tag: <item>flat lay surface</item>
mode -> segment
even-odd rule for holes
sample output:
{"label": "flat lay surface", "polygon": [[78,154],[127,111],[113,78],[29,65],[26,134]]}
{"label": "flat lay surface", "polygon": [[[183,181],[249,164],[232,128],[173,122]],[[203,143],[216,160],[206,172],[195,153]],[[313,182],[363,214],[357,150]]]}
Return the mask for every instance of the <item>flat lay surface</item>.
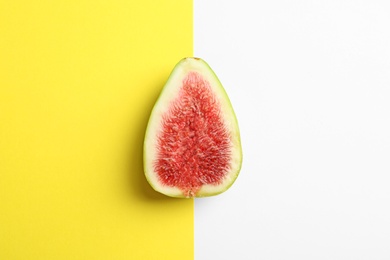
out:
{"label": "flat lay surface", "polygon": [[193,200],[174,200],[154,192],[144,177],[142,161],[143,140],[150,111],[173,66],[184,56],[192,56],[192,6],[190,2],[162,1],[111,1],[105,2],[83,1],[1,1],[0,14],[0,259],[191,259],[193,255]]}
{"label": "flat lay surface", "polygon": [[240,125],[243,149],[243,165],[240,175],[231,189],[217,197],[195,200],[195,259],[390,259],[390,207],[390,101],[390,4],[386,1],[244,1],[194,1],[194,54],[207,60],[219,77],[230,97]]}
{"label": "flat lay surface", "polygon": [[[58,2],[0,1],[0,259],[193,259],[200,260],[223,259],[295,259],[299,260],[326,259],[390,259],[390,162],[390,4],[386,1],[218,1],[214,0],[174,1],[76,1]],[[239,123],[243,153],[242,170],[234,183],[226,192],[214,197],[191,199],[170,198],[154,191],[144,177],[143,154],[144,136],[151,111],[174,66],[183,58],[193,56],[203,58],[218,76],[230,99]]]}

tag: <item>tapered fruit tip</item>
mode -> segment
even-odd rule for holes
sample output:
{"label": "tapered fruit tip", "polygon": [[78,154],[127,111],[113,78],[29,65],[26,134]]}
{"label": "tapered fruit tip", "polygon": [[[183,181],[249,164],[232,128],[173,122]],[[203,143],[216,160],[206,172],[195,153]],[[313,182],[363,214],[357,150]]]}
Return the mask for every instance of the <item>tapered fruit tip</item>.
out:
{"label": "tapered fruit tip", "polygon": [[[196,57],[186,57],[176,65],[162,91],[151,113],[145,136],[144,149],[144,169],[147,180],[156,191],[172,197],[189,198],[211,196],[219,194],[227,190],[235,181],[240,171],[242,162],[242,153],[238,123],[230,101],[223,87],[215,74],[206,62]],[[190,60],[191,62],[183,64],[183,60]]]}

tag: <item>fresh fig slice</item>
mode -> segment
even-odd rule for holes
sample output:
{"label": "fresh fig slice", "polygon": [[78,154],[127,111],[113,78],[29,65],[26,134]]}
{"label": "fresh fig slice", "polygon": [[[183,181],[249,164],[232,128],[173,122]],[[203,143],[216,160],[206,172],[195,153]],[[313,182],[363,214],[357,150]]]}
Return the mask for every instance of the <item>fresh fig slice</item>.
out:
{"label": "fresh fig slice", "polygon": [[155,190],[168,196],[185,198],[211,196],[219,194],[227,190],[235,181],[241,168],[242,160],[242,151],[238,123],[230,101],[223,87],[215,74],[206,62],[199,58],[183,58],[174,68],[152,111],[147,128],[144,143],[144,169],[147,180]]}

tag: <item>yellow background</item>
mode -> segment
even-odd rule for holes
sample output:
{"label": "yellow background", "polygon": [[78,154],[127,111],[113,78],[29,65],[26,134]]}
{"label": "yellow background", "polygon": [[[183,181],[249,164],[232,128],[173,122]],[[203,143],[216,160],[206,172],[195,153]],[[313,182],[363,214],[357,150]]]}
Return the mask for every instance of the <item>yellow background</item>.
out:
{"label": "yellow background", "polygon": [[145,179],[142,166],[142,144],[149,115],[155,101],[172,68],[181,58],[192,55],[192,1],[127,1],[75,1],[0,1],[0,259],[193,259],[193,201],[168,198],[153,191]]}

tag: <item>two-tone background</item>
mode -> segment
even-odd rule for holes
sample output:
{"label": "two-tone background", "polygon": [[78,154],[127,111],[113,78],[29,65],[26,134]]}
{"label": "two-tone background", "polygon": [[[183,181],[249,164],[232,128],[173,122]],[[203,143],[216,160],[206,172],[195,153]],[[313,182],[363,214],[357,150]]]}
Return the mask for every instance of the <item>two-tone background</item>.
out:
{"label": "two-tone background", "polygon": [[[386,1],[123,1],[0,1],[0,259],[325,259],[390,259],[390,4]],[[205,59],[215,71],[228,92],[239,120],[244,154],[242,171],[235,184],[225,193],[215,197],[191,200],[172,199],[154,192],[143,177],[142,156],[143,136],[151,109],[173,66],[183,57],[195,55]]]}

